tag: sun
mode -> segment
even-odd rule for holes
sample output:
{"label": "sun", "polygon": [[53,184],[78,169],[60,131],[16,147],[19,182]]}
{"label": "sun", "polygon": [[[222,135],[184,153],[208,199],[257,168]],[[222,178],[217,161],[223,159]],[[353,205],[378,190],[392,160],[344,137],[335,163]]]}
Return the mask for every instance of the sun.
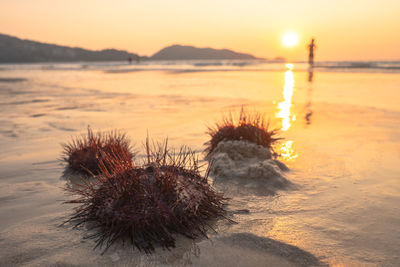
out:
{"label": "sun", "polygon": [[282,38],[282,44],[286,47],[293,47],[298,44],[299,38],[299,37],[297,33],[293,31],[285,32]]}

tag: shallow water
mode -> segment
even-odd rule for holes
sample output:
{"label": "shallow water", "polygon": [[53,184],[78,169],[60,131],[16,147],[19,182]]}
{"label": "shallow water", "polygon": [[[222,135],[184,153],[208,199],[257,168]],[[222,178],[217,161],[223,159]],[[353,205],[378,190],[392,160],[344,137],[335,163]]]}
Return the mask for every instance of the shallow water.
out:
{"label": "shallow water", "polygon": [[[244,185],[235,179],[219,187],[231,197],[229,210],[248,209],[249,213],[239,213],[232,216],[238,224],[220,224],[218,236],[212,235],[214,246],[222,252],[216,255],[205,240],[197,243],[200,256],[181,252],[187,241],[178,241],[176,252],[160,252],[162,260],[154,256],[153,264],[186,264],[203,265],[212,262],[217,266],[219,254],[226,258],[237,253],[233,241],[235,234],[248,233],[308,251],[324,263],[341,266],[400,266],[400,160],[400,73],[331,71],[316,69],[311,77],[302,63],[286,66],[280,63],[268,65],[224,65],[176,63],[172,64],[158,63],[144,67],[109,64],[58,64],[2,65],[0,73],[0,198],[0,261],[13,265],[61,264],[88,264],[133,263],[128,252],[115,250],[101,257],[100,251],[91,251],[92,241],[82,239],[82,231],[58,226],[73,208],[60,203],[67,198],[63,192],[64,180],[60,179],[63,169],[58,160],[61,156],[61,143],[69,141],[72,136],[84,133],[88,124],[94,129],[120,129],[126,132],[139,150],[148,133],[152,138],[160,140],[167,137],[172,146],[187,145],[201,153],[207,140],[207,126],[220,119],[223,113],[236,110],[243,106],[265,113],[272,127],[280,128],[284,139],[276,149],[282,154],[281,160],[292,170],[285,177],[295,185],[291,190],[280,190],[274,195],[259,189],[259,181]],[[247,235],[240,236],[248,259],[256,257],[255,266],[264,261],[262,245],[256,248],[245,246]],[[281,265],[300,264],[292,261],[279,261]],[[257,237],[252,236],[253,243],[257,243]]]}

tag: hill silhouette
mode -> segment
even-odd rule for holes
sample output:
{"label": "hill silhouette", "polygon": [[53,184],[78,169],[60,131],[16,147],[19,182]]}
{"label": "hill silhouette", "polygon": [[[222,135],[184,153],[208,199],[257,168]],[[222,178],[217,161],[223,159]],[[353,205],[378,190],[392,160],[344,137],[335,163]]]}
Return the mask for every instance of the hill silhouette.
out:
{"label": "hill silhouette", "polygon": [[[107,49],[95,51],[76,47],[71,47],[45,43],[30,40],[22,39],[8,35],[0,34],[0,63],[24,63],[47,62],[68,62],[91,61],[126,61],[128,58],[137,59],[140,55],[122,50],[112,49]],[[193,46],[173,45],[162,49],[150,57],[140,56],[140,60],[213,60],[234,59],[241,60],[258,59],[250,54],[240,53],[227,49],[199,48]]]}
{"label": "hill silhouette", "polygon": [[98,51],[83,49],[83,48],[63,46],[38,42],[34,41],[21,39],[8,35],[0,34],[0,63],[43,62],[65,62],[88,61],[117,61],[126,60],[130,57],[134,59],[137,57],[137,54],[131,53],[125,51],[113,49],[106,49]]}
{"label": "hill silhouette", "polygon": [[220,60],[225,59],[257,59],[256,57],[250,54],[240,53],[227,49],[200,48],[190,46],[176,45],[172,45],[162,49],[151,57],[152,60],[187,60],[216,59]]}

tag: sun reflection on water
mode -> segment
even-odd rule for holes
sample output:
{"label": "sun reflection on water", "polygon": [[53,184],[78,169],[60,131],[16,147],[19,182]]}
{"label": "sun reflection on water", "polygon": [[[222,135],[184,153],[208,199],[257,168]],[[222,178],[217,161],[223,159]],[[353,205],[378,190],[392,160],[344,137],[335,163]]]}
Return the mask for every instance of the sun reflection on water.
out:
{"label": "sun reflection on water", "polygon": [[293,70],[293,64],[288,63],[286,66],[288,70],[285,73],[285,80],[284,85],[283,96],[284,100],[283,101],[278,103],[278,107],[279,111],[276,115],[277,118],[281,118],[282,120],[282,125],[281,129],[282,131],[286,131],[291,127],[292,123],[292,122],[296,120],[296,116],[291,114],[292,96],[293,96],[294,86],[294,82],[295,82],[293,73],[292,68]]}
{"label": "sun reflection on water", "polygon": [[279,145],[279,149],[280,155],[284,160],[288,161],[292,161],[298,157],[298,155],[293,148],[293,142],[292,140],[288,140],[284,142],[283,142]]}
{"label": "sun reflection on water", "polygon": [[294,66],[292,63],[288,63],[284,65],[286,66],[285,67],[290,70],[292,70]]}
{"label": "sun reflection on water", "polygon": [[[282,123],[281,130],[286,132],[292,125],[292,124],[296,119],[296,115],[292,113],[291,109],[292,103],[292,99],[294,91],[294,86],[295,82],[293,72],[294,65],[290,63],[285,65],[287,69],[285,72],[285,76],[283,92],[283,101],[278,103],[277,107],[279,111],[276,113],[276,117],[281,119]],[[281,143],[278,148],[279,153],[282,158],[287,161],[292,161],[298,157],[298,155],[293,148],[293,140],[288,140]]]}

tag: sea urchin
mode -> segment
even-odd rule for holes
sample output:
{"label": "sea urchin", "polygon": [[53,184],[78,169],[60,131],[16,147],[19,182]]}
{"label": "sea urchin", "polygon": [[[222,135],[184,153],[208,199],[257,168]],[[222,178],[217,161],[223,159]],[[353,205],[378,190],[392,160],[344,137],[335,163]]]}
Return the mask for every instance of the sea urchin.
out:
{"label": "sea urchin", "polygon": [[209,158],[210,156],[221,141],[247,141],[264,147],[271,151],[274,151],[272,145],[281,138],[276,138],[277,130],[269,130],[269,122],[268,124],[260,113],[251,113],[242,108],[237,119],[235,119],[231,112],[228,116],[223,117],[222,122],[216,123],[214,127],[209,127],[207,132],[211,138],[206,144],[205,152],[207,153],[206,158]]}
{"label": "sea urchin", "polygon": [[146,158],[145,163],[139,166],[123,161],[117,161],[115,156],[108,162],[108,156],[98,165],[101,171],[99,175],[90,180],[84,180],[83,184],[66,187],[68,191],[74,195],[79,195],[77,199],[65,202],[78,204],[72,217],[68,221],[73,222],[75,226],[89,222],[88,229],[94,231],[89,237],[94,238],[96,242],[96,247],[105,247],[105,252],[117,239],[129,240],[133,247],[143,250],[147,253],[152,252],[157,244],[164,248],[170,248],[175,246],[174,234],[181,234],[190,238],[194,238],[200,235],[206,236],[207,229],[212,228],[210,218],[224,217],[225,211],[223,207],[226,199],[209,185],[207,180],[208,170],[204,176],[200,172],[197,159],[192,151],[185,147],[176,152],[167,149],[167,142],[150,146],[147,140],[146,145]]}
{"label": "sea urchin", "polygon": [[[87,135],[76,138],[69,143],[63,145],[64,150],[63,155],[63,160],[67,162],[68,168],[74,171],[95,176],[101,172],[100,164],[102,161],[105,165],[106,169],[110,168],[111,159],[114,155],[118,155],[118,160],[126,162],[131,162],[134,155],[131,151],[131,146],[129,141],[124,134],[116,131],[104,132],[105,133],[99,132],[94,134],[89,126]],[[107,161],[103,161],[106,154],[108,158]]]}

